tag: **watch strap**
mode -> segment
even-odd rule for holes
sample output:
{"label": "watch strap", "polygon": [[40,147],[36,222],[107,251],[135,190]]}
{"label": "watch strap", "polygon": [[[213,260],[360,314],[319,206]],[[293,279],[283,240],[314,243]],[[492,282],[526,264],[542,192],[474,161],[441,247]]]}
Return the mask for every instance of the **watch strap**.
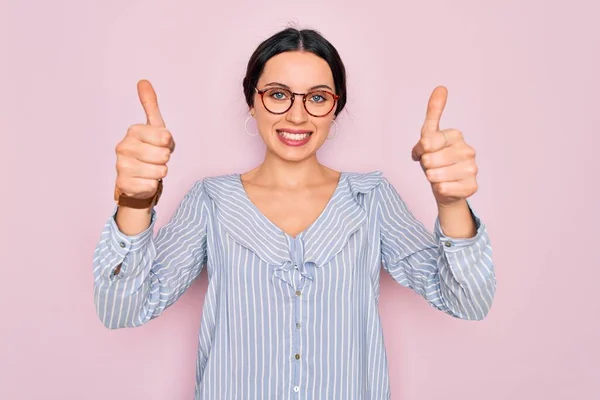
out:
{"label": "watch strap", "polygon": [[148,198],[142,199],[131,197],[126,195],[122,193],[115,187],[115,200],[119,206],[121,206],[136,209],[146,209],[155,206],[158,202],[162,193],[163,187],[163,180],[159,178],[157,190],[154,195]]}

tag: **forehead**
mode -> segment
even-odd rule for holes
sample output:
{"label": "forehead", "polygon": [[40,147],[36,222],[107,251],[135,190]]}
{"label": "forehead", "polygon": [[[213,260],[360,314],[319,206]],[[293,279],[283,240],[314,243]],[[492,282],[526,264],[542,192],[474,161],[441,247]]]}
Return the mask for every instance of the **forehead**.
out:
{"label": "forehead", "polygon": [[333,88],[334,84],[331,69],[325,60],[309,52],[294,51],[292,52],[285,52],[277,55],[268,60],[264,67],[263,72],[258,82],[258,86],[264,85],[272,82],[282,83],[287,85],[296,91],[303,91],[313,86],[325,84]]}

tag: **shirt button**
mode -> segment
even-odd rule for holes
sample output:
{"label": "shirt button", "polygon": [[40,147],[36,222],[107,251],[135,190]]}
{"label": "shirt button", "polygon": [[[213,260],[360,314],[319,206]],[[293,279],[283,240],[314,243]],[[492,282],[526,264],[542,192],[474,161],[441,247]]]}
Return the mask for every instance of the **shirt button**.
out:
{"label": "shirt button", "polygon": [[297,392],[295,393],[299,392],[299,386],[296,386],[293,388],[294,392]]}
{"label": "shirt button", "polygon": [[301,291],[298,290],[294,293],[298,296],[300,296],[301,295]]}
{"label": "shirt button", "polygon": [[301,328],[301,323],[296,323],[296,328],[299,329]]}
{"label": "shirt button", "polygon": [[125,248],[126,247],[125,243],[121,241],[120,243],[119,241],[119,245],[121,248]]}
{"label": "shirt button", "polygon": [[446,241],[445,244],[446,247],[451,247],[452,245],[453,244],[449,241]]}
{"label": "shirt button", "polygon": [[295,359],[298,360],[300,359],[300,354],[295,354]]}

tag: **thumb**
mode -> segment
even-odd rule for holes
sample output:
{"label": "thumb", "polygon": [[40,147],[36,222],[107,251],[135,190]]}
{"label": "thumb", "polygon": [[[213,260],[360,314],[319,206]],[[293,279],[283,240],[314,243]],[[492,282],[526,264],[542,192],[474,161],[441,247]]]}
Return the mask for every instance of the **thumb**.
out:
{"label": "thumb", "polygon": [[161,127],[165,127],[165,123],[162,117],[158,106],[157,97],[155,92],[150,82],[146,80],[140,80],[137,85],[138,95],[141,103],[144,109],[147,119],[147,123],[152,126]]}
{"label": "thumb", "polygon": [[448,92],[446,88],[442,86],[438,86],[433,91],[429,99],[425,120],[421,131],[422,135],[427,133],[439,131],[439,127],[442,114],[446,104]]}

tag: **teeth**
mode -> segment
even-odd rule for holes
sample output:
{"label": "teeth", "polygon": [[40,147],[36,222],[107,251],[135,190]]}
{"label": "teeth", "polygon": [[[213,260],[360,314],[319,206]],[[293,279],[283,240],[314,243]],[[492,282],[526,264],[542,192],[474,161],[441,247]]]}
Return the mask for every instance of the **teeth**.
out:
{"label": "teeth", "polygon": [[299,141],[304,140],[309,137],[309,133],[296,134],[283,131],[278,131],[278,134],[285,138],[289,140],[294,140]]}

